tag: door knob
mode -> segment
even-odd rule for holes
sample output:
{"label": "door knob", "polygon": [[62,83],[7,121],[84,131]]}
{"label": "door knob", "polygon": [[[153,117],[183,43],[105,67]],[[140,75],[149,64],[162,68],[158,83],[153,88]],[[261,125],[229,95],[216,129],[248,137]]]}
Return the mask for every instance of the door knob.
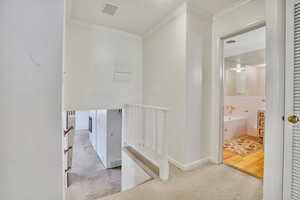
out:
{"label": "door knob", "polygon": [[295,124],[299,122],[299,117],[295,115],[291,115],[288,117],[288,121],[291,123]]}

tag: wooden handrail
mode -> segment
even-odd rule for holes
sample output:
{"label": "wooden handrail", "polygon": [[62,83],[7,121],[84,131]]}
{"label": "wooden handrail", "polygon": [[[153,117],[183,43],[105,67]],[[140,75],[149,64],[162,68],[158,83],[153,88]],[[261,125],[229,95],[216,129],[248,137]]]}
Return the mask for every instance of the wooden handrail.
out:
{"label": "wooden handrail", "polygon": [[65,131],[64,132],[64,136],[67,136],[70,132],[70,131],[74,129],[74,127],[72,126]]}

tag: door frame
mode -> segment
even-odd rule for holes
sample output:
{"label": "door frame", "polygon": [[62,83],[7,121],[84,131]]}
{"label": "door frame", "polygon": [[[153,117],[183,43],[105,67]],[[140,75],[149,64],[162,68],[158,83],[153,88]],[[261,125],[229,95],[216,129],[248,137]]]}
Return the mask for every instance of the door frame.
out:
{"label": "door frame", "polygon": [[[266,62],[267,66],[273,66],[266,68],[266,114],[264,151],[264,173],[263,196],[263,200],[283,200],[283,186],[284,148],[284,121],[283,119],[285,111],[285,98],[284,100],[285,90],[284,86],[285,84],[285,25],[285,6],[286,0],[266,0],[265,20],[254,23],[240,29],[239,30],[228,35],[218,36],[214,39],[217,45],[215,52],[218,56],[216,61],[218,68],[219,77],[223,77],[220,64],[223,59],[222,50],[223,52],[222,38],[229,37],[253,27],[263,23],[266,23]],[[220,105],[220,98],[223,98],[223,91],[221,90],[223,82],[222,78],[217,78],[218,82],[215,88],[219,90],[213,95],[217,95],[212,105],[214,106],[211,121],[212,119],[212,130],[218,132],[215,139],[213,132],[212,141],[211,161],[215,163],[222,163],[223,151],[223,125],[219,123],[224,119],[220,120],[220,110],[223,115],[223,105]],[[218,117],[217,121],[214,117]]]}
{"label": "door frame", "polygon": [[[224,36],[221,36],[218,41],[219,45],[219,60],[220,66],[219,64],[220,76],[220,87],[219,95],[220,99],[219,100],[220,104],[219,111],[219,144],[218,161],[219,163],[223,163],[223,154],[224,134],[224,84],[224,42],[225,40],[238,35],[252,31],[264,27],[266,27],[266,22],[264,21],[260,21],[248,27],[241,29],[238,31],[230,33]],[[266,89],[267,91],[270,87],[270,86],[266,84]]]}

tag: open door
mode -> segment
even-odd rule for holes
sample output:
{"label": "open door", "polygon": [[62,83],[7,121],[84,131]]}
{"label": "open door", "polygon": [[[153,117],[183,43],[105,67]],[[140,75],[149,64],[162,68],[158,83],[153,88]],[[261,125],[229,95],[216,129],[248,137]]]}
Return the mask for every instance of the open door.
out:
{"label": "open door", "polygon": [[286,67],[285,104],[285,142],[284,165],[284,183],[283,187],[284,195],[284,200],[293,200],[300,199],[300,125],[299,121],[300,113],[300,0],[287,0],[286,23]]}

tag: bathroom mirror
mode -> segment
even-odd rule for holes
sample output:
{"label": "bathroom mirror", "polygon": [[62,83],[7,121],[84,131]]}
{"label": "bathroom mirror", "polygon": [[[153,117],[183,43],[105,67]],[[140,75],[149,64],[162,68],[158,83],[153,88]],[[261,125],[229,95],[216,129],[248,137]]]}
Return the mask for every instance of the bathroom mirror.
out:
{"label": "bathroom mirror", "polygon": [[228,57],[225,57],[224,64],[224,86],[225,92],[224,90],[226,96],[265,96],[265,49],[261,49],[237,55]]}

